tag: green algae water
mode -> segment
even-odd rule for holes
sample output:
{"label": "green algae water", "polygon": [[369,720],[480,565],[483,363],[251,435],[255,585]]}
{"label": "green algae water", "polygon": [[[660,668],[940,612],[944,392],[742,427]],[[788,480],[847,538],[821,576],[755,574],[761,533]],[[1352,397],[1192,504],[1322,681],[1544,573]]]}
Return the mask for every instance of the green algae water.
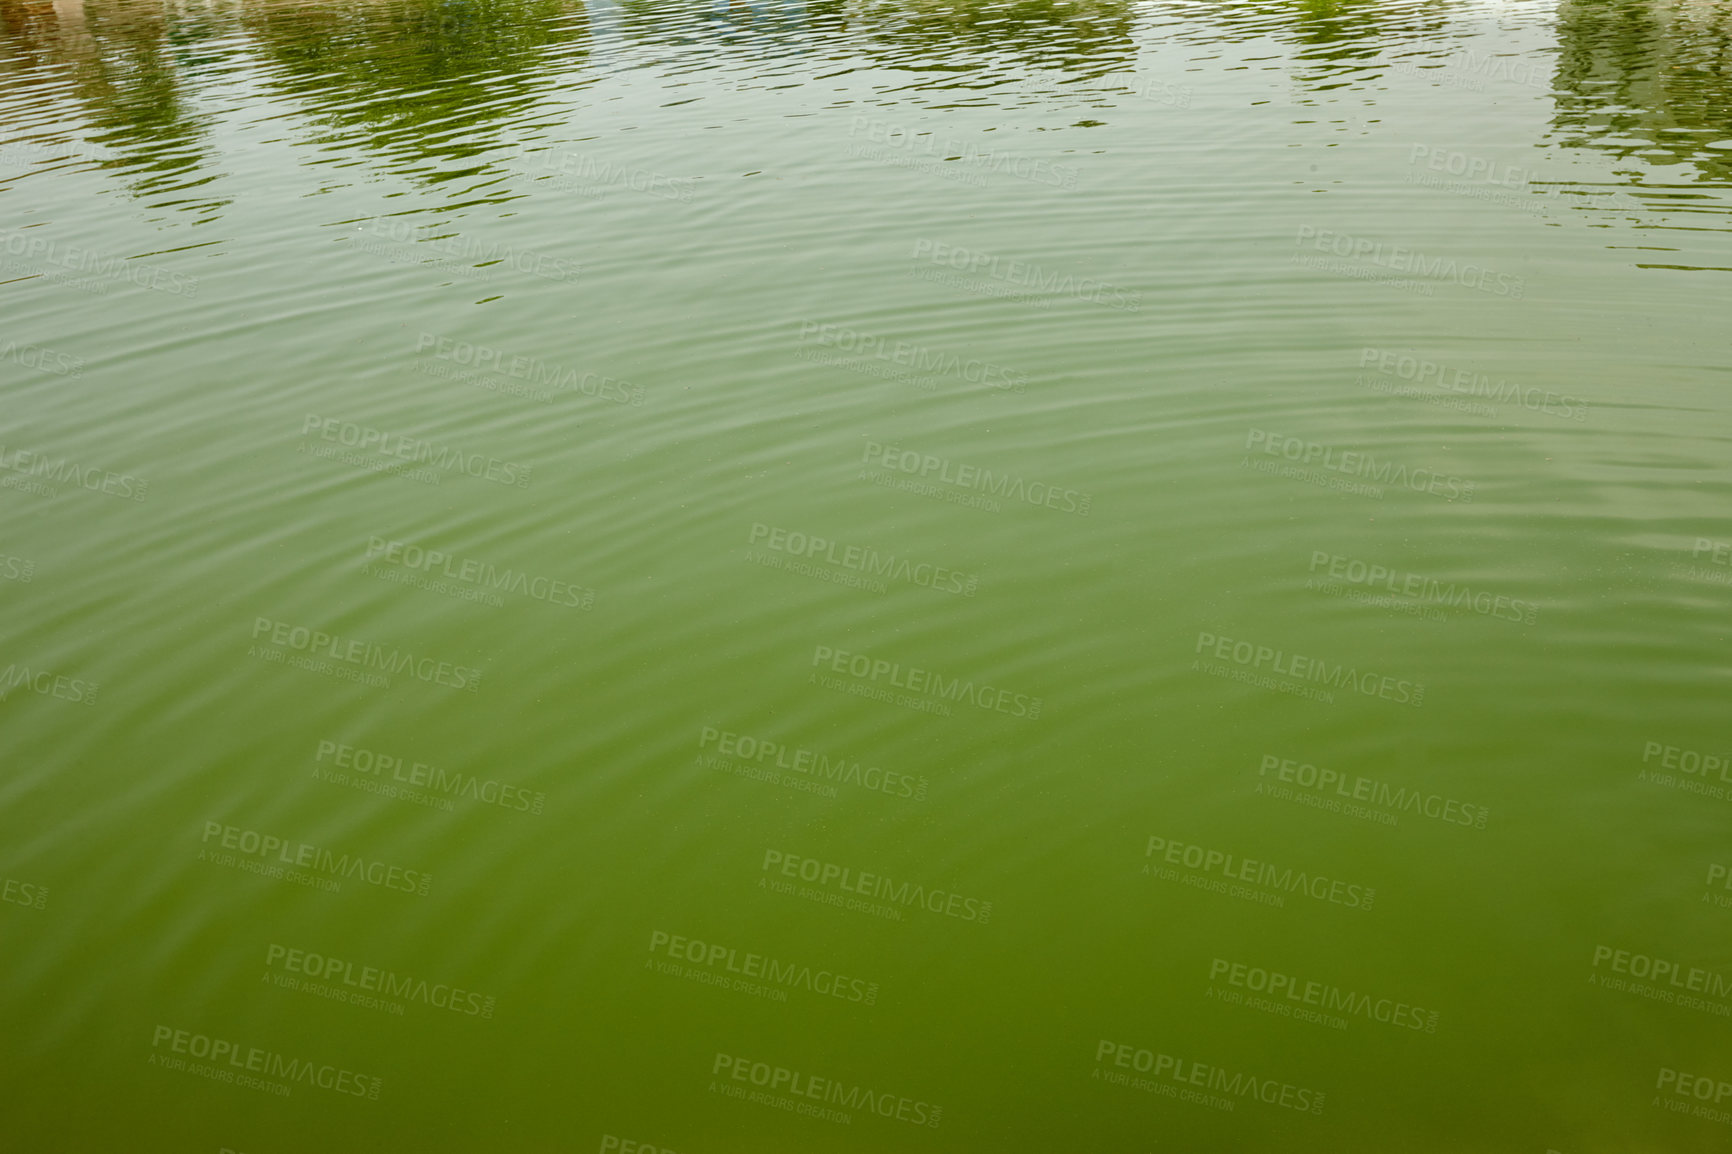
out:
{"label": "green algae water", "polygon": [[1732,7],[1725,2],[693,0],[0,0],[0,1150],[19,1153],[1016,1154],[1691,1154],[1732,1149]]}

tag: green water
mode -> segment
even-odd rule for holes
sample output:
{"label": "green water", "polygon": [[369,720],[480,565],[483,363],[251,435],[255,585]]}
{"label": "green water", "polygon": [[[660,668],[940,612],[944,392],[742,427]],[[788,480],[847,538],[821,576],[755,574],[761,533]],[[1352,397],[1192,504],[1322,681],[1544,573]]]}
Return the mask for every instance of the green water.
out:
{"label": "green water", "polygon": [[1732,505],[1732,5],[1703,3],[582,3],[577,0],[0,4],[0,1151],[216,1154],[937,1152],[1666,1154],[1732,1149]]}

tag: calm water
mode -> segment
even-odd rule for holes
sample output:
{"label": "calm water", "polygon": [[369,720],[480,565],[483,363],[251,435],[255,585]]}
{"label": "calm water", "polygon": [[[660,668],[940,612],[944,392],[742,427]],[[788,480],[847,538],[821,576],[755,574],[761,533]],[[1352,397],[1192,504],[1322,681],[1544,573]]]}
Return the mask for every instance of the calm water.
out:
{"label": "calm water", "polygon": [[1732,3],[1702,2],[590,3],[569,0],[0,3],[0,1043],[5,1152],[1033,1152],[1712,1152],[1732,1147],[1732,375]]}

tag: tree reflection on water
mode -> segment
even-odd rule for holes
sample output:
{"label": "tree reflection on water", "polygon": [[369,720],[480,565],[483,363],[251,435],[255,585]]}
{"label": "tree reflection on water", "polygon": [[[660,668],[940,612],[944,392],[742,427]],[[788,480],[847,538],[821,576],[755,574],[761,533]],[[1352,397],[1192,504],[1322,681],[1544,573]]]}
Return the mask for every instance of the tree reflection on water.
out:
{"label": "tree reflection on water", "polygon": [[[278,105],[287,143],[321,154],[312,163],[346,164],[357,146],[388,171],[476,199],[505,198],[494,156],[522,142],[527,126],[569,124],[571,95],[617,67],[646,67],[671,85],[689,78],[768,90],[865,70],[886,99],[927,105],[1102,107],[1141,94],[1137,70],[1146,45],[1176,47],[1197,62],[1217,58],[1220,44],[1270,45],[1267,68],[1284,69],[1300,103],[1348,88],[1372,103],[1398,79],[1473,86],[1515,81],[1554,100],[1550,144],[1599,150],[1661,172],[1685,209],[1690,186],[1724,185],[1732,171],[1732,0],[1562,0],[1555,11],[1531,5],[1527,17],[1555,26],[1556,49],[1516,59],[1473,56],[1466,18],[1485,18],[1487,9],[1430,0],[1179,0],[1156,7],[1117,0],[710,0],[707,4],[646,0],[589,8],[580,0],[243,0],[195,4],[118,0],[87,8],[77,0],[0,0],[0,96],[9,148],[0,154],[0,180],[15,179],[35,164],[88,163],[113,171],[128,190],[157,208],[191,209],[208,220],[225,202],[207,186],[220,174],[209,136],[237,97]],[[1163,102],[1181,103],[1169,82]]]}

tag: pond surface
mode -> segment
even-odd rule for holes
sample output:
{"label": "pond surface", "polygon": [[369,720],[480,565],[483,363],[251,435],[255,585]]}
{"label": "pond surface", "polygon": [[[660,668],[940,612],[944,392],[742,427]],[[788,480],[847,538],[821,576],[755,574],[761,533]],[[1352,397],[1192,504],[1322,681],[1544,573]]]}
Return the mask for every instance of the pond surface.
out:
{"label": "pond surface", "polygon": [[0,1053],[6,1150],[298,1154],[398,1151],[1542,1154],[1723,1151],[1732,1139],[1732,310],[1732,3],[1716,2],[586,3],[575,0],[0,3]]}

